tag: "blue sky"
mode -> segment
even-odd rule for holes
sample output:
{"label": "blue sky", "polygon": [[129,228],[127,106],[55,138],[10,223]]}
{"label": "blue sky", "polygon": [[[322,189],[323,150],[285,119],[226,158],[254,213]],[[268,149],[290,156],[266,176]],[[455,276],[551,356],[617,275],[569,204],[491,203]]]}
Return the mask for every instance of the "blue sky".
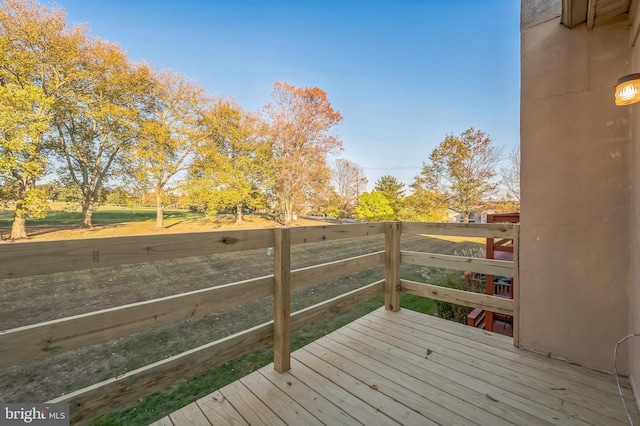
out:
{"label": "blue sky", "polygon": [[390,174],[407,184],[411,182],[434,147],[449,133],[459,133],[469,127],[482,129],[491,136],[495,144],[508,148],[519,145],[519,0],[349,1],[272,1],[58,0],[57,4],[67,11],[69,23],[88,23],[92,34],[119,44],[134,62],[145,60],[157,69],[170,68],[198,81],[210,95],[232,97],[246,109],[257,110],[270,101],[271,90],[275,81],[286,81],[297,86],[317,86],[326,91],[333,106],[343,114],[345,120],[338,129],[344,148],[339,156],[356,162],[364,168],[370,188],[381,175]]}

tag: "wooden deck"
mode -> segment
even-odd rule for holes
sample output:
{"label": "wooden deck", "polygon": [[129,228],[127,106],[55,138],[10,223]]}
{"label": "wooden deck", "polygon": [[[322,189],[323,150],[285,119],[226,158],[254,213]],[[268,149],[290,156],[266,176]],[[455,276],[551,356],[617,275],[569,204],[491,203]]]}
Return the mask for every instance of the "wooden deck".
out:
{"label": "wooden deck", "polygon": [[[613,377],[542,356],[515,349],[510,338],[405,310],[395,313],[379,309],[293,353],[291,370],[280,375],[269,365],[209,395],[158,421],[154,425],[285,425],[332,425],[387,424],[420,425],[440,424],[525,425],[628,425]],[[635,423],[640,423],[640,418],[626,380],[623,389]]]}

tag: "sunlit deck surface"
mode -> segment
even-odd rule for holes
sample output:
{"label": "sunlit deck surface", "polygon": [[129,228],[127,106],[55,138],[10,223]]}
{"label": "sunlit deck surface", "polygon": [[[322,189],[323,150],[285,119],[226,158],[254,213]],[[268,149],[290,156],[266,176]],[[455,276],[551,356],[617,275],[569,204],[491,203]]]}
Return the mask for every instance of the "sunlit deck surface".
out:
{"label": "sunlit deck surface", "polygon": [[[514,348],[510,338],[406,310],[394,313],[382,308],[292,353],[292,369],[281,375],[269,365],[177,411],[155,423],[161,425],[230,425],[234,424],[315,425],[400,424],[404,425],[461,424],[499,425],[503,424],[614,425],[629,424],[616,388],[615,377]],[[640,421],[628,383],[624,380],[623,389],[635,423]]]}

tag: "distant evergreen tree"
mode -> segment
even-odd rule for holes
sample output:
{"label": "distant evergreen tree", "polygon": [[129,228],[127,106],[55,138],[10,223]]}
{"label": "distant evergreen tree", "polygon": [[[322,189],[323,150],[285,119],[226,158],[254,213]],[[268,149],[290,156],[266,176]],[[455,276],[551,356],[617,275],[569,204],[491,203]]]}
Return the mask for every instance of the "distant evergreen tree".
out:
{"label": "distant evergreen tree", "polygon": [[402,207],[402,203],[405,195],[404,184],[400,182],[398,182],[396,178],[390,175],[385,175],[376,181],[374,189],[384,195],[393,211],[394,219],[397,219]]}

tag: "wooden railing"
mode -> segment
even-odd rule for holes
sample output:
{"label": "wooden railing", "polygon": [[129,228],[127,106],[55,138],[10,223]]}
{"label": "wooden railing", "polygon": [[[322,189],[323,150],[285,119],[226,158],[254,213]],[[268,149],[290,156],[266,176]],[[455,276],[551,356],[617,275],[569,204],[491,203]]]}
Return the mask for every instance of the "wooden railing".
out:
{"label": "wooden railing", "polygon": [[[467,306],[480,307],[514,316],[514,342],[517,346],[518,291],[514,291],[514,300],[472,293],[401,279],[400,264],[413,264],[512,276],[517,290],[518,226],[506,225],[407,223],[391,222],[235,231],[72,240],[0,245],[0,279],[95,268],[274,247],[274,274],[238,282],[21,327],[0,332],[0,369],[82,347],[103,342],[162,325],[207,314],[272,295],[274,299],[273,320],[60,397],[49,402],[69,402],[72,422],[87,420],[165,388],[179,380],[196,375],[269,343],[274,342],[274,368],[281,372],[290,368],[290,337],[291,333],[385,292],[386,309],[399,311],[401,291]],[[500,237],[514,240],[514,263],[400,250],[400,233],[478,237]],[[291,245],[376,235],[385,233],[385,250],[315,266],[291,270]],[[362,271],[385,264],[385,278],[347,293],[293,313],[290,306],[291,290],[316,282]]]}
{"label": "wooden railing", "polygon": [[461,236],[470,236],[486,238],[496,238],[513,240],[513,261],[506,261],[428,253],[419,253],[407,251],[399,251],[399,263],[451,269],[456,270],[511,277],[513,278],[513,299],[508,299],[491,295],[475,293],[407,280],[399,279],[399,285],[393,290],[395,294],[387,297],[386,302],[387,309],[398,310],[397,303],[401,291],[433,299],[474,308],[479,308],[508,315],[513,317],[513,337],[514,347],[519,345],[519,225],[502,223],[498,224],[400,223],[393,225],[398,229],[391,232],[393,238],[400,240],[400,231],[405,234],[415,234]]}

